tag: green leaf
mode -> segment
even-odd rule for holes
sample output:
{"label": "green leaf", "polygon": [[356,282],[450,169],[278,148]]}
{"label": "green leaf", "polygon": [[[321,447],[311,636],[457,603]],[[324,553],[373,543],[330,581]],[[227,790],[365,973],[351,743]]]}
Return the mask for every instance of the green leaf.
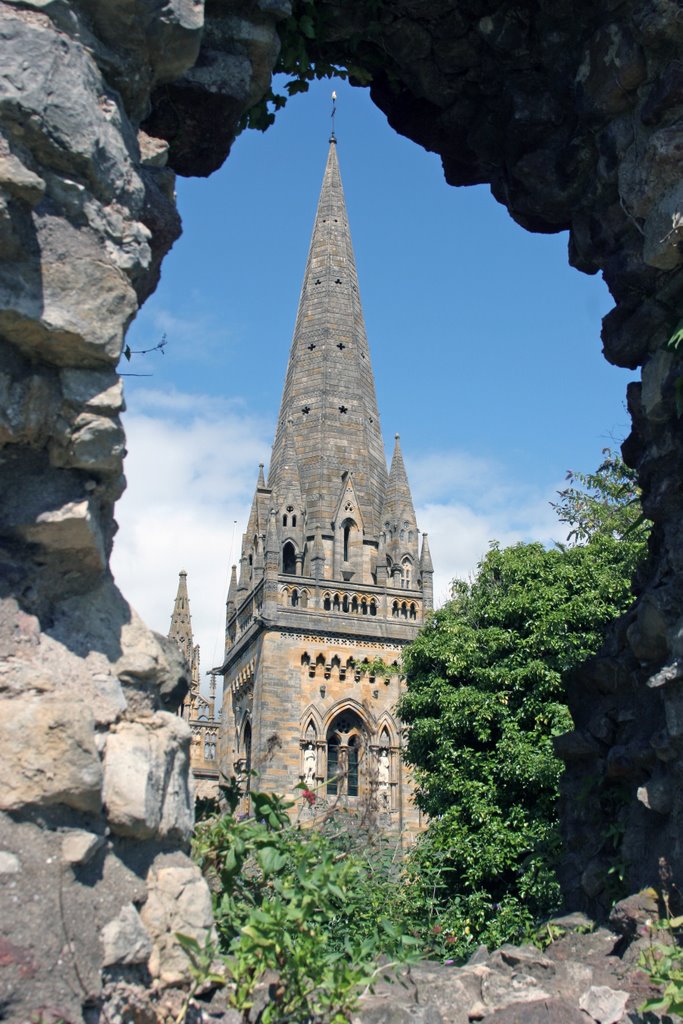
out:
{"label": "green leaf", "polygon": [[683,319],[678,322],[677,326],[665,344],[665,348],[669,351],[677,353],[683,346]]}
{"label": "green leaf", "polygon": [[298,23],[300,29],[307,38],[311,39],[315,38],[315,26],[312,17],[308,15],[305,15],[300,18]]}
{"label": "green leaf", "polygon": [[283,853],[273,846],[266,846],[259,850],[257,856],[258,863],[265,874],[269,875],[278,872],[287,862],[288,858],[286,853]]}

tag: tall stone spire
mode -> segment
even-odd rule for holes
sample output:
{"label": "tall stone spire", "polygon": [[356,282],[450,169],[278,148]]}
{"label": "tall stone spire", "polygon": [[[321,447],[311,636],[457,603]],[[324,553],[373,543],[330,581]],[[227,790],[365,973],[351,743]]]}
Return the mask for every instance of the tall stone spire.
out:
{"label": "tall stone spire", "polygon": [[331,141],[304,276],[270,468],[268,485],[279,496],[289,425],[310,522],[329,528],[341,493],[341,477],[345,471],[353,476],[367,536],[377,536],[387,475],[374,382],[361,304],[354,257],[335,143]]}
{"label": "tall stone spire", "polygon": [[[378,825],[399,835],[420,828],[409,777],[401,764],[401,730],[393,712],[403,687],[396,654],[416,636],[431,598],[432,577],[427,546],[420,564],[415,514],[398,437],[388,474],[334,137],[330,146],[301,293],[267,484],[260,474],[241,550],[239,578],[233,568],[227,608],[225,657],[220,669],[224,677],[224,712],[220,749],[221,769],[227,774],[257,770],[263,791],[296,792],[300,783],[357,807],[358,795],[367,793],[378,810]],[[378,658],[388,667],[380,688],[368,666]],[[239,810],[250,811],[247,797]]]}
{"label": "tall stone spire", "polygon": [[187,586],[187,573],[184,569],[179,572],[179,581],[169,630],[168,637],[175,641],[187,659],[188,663],[192,664],[193,656],[193,639],[188,591]]}

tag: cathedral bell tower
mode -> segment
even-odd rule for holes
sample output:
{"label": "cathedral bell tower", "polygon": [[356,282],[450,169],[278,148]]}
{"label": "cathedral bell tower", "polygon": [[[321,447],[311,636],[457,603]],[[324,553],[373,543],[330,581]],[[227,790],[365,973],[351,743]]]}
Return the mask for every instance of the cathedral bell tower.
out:
{"label": "cathedral bell tower", "polygon": [[401,759],[401,735],[394,711],[402,686],[398,664],[402,648],[414,638],[432,604],[432,565],[425,534],[420,551],[416,519],[398,436],[388,473],[336,146],[332,137],[302,287],[267,482],[261,465],[238,567],[234,566],[227,600],[223,724],[220,755],[225,774],[257,772],[257,788],[289,795],[301,781],[315,797],[308,812],[313,818],[335,804],[379,814],[386,829],[403,835],[419,827],[409,780]]}

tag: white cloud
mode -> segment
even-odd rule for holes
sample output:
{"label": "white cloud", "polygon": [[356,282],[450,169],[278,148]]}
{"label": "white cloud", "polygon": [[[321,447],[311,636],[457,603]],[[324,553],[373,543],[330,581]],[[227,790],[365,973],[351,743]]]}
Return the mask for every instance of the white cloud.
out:
{"label": "white cloud", "polygon": [[[223,651],[224,610],[231,562],[236,561],[256,482],[259,462],[268,462],[274,424],[249,412],[243,403],[180,392],[136,389],[124,418],[129,451],[126,461],[127,490],[117,507],[118,532],[111,567],[124,594],[153,629],[167,633],[180,569],[187,570],[195,642],[200,642],[203,672],[220,662]],[[549,504],[561,483],[551,482],[542,492],[508,479],[504,466],[454,450],[406,460],[420,529],[428,533],[435,570],[435,599],[438,604],[447,599],[452,578],[469,576],[494,539],[505,545],[521,540],[540,540],[548,544],[564,535]]]}
{"label": "white cloud", "polygon": [[545,488],[531,487],[510,478],[502,464],[456,451],[446,451],[407,461],[407,469],[415,500],[418,525],[428,536],[435,571],[434,586],[435,605],[441,605],[450,595],[450,583],[455,578],[468,579],[494,540],[504,547],[522,541],[539,541],[545,544],[566,540],[566,528],[560,524],[550,504],[556,498],[563,481],[550,481]]}
{"label": "white cloud", "polygon": [[120,529],[116,538],[112,562],[113,573],[124,594],[151,627],[165,634],[168,630],[180,569],[187,570],[194,637],[201,647],[202,672],[221,661],[224,609],[231,561],[238,559],[241,536],[255,487],[259,462],[266,462],[271,441],[272,423],[241,410],[240,404],[176,392],[148,391],[137,391],[124,418],[129,453],[125,465],[128,488],[115,510]]}

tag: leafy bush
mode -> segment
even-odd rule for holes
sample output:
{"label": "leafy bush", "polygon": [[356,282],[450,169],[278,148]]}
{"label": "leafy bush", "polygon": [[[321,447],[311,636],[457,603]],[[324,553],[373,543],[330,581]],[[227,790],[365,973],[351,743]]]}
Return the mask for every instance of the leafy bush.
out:
{"label": "leafy bush", "polygon": [[[197,827],[193,850],[214,891],[215,916],[221,950],[226,956],[232,1004],[242,1011],[251,1005],[258,984],[268,970],[276,973],[275,998],[265,1009],[262,1021],[315,1020],[343,1021],[364,986],[391,967],[385,960],[404,960],[412,954],[417,942],[387,916],[396,879],[390,849],[356,833],[352,822],[345,828],[338,816],[321,829],[303,828],[289,819],[289,805],[276,796],[252,792],[253,817],[241,820],[229,815],[208,820]],[[383,967],[377,964],[380,954],[384,959]]]}

